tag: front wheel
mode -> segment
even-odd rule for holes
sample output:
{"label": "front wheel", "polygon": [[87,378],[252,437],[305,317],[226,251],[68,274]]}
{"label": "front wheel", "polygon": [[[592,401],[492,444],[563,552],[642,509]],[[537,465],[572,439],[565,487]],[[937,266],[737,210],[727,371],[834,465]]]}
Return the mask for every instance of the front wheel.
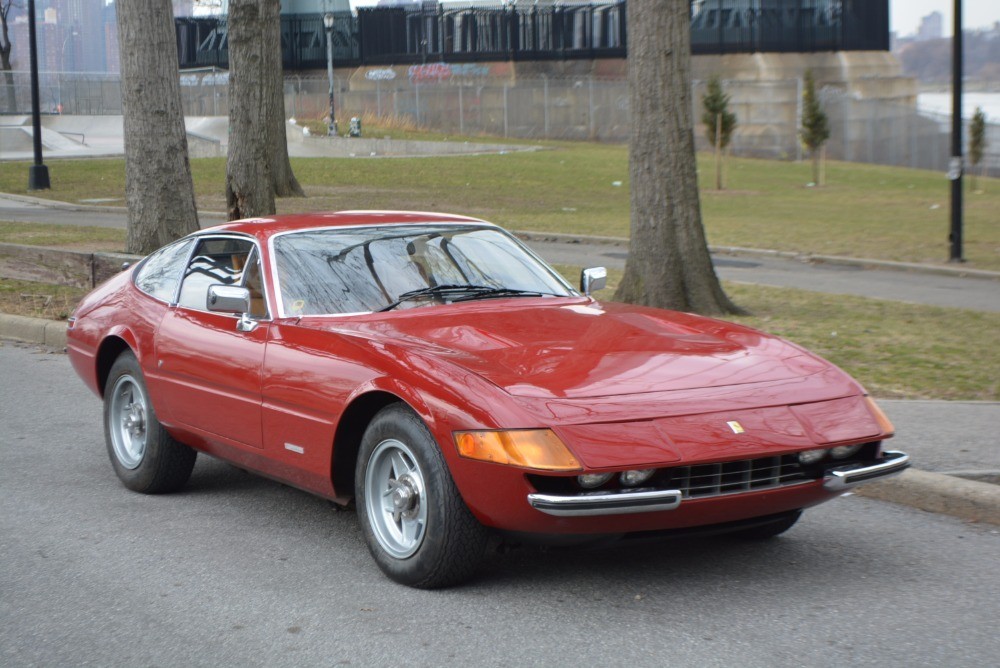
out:
{"label": "front wheel", "polygon": [[174,491],[184,485],[190,476],[196,459],[196,451],[174,440],[159,423],[150,401],[140,366],[134,355],[129,351],[121,354],[113,364],[105,386],[104,399],[104,423],[107,449],[114,471],[124,485],[134,491],[151,494]]}
{"label": "front wheel", "polygon": [[468,579],[474,574],[484,554],[488,536],[487,531],[472,515],[458,493],[439,448],[421,419],[403,404],[394,404],[380,411],[369,425],[363,437],[355,474],[356,505],[362,529],[370,551],[382,571],[396,582],[420,588],[436,588],[452,585]]}

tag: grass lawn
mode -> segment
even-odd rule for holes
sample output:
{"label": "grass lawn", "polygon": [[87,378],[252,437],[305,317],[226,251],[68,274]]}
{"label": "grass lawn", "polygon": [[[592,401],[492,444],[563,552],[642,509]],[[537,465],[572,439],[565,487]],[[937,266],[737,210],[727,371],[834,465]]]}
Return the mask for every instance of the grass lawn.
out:
{"label": "grass lawn", "polygon": [[78,302],[88,291],[84,289],[0,278],[0,312],[33,317],[61,320],[68,318]]}
{"label": "grass lawn", "polygon": [[87,226],[59,225],[0,221],[0,242],[37,246],[52,246],[72,249],[77,248],[92,251],[121,251],[124,247],[126,234],[124,229],[104,228]]}
{"label": "grass lawn", "polygon": [[[628,235],[628,154],[625,146],[575,142],[546,142],[547,151],[495,155],[400,159],[292,159],[293,168],[309,197],[278,200],[279,212],[367,208],[432,210],[472,214],[515,229],[617,236]],[[949,183],[941,173],[852,163],[829,163],[826,187],[806,187],[811,178],[810,164],[735,158],[729,161],[729,190],[715,192],[713,157],[699,155],[703,217],[711,245],[738,246],[915,262],[944,263],[948,258]],[[124,200],[124,160],[118,159],[52,161],[49,165],[53,188],[42,195],[70,202],[102,198]],[[981,179],[982,193],[968,193],[965,199],[965,248],[969,268],[1000,270],[1000,179]],[[224,158],[191,160],[199,208],[224,211]],[[0,163],[0,191],[25,194],[27,163]]]}

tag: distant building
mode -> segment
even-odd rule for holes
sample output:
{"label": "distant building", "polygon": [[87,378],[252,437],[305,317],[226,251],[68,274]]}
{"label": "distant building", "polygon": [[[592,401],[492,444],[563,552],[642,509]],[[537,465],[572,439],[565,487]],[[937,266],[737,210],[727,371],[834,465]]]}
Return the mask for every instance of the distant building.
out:
{"label": "distant building", "polygon": [[943,15],[936,11],[922,18],[916,37],[917,41],[923,41],[943,38]]}
{"label": "distant building", "polygon": [[[39,71],[57,71],[61,66],[64,54],[62,29],[56,22],[43,20],[48,13],[49,18],[54,18],[50,12],[37,17],[36,26],[36,34],[38,65]],[[11,47],[11,63],[14,70],[27,71],[30,67],[29,36],[29,24],[26,15],[22,14],[16,17],[9,29]]]}
{"label": "distant building", "polygon": [[[104,0],[41,0],[36,7],[36,36],[38,43],[38,64],[40,72],[105,72],[108,66],[105,25],[105,16],[109,7],[113,13],[113,5],[105,6]],[[15,70],[26,71],[29,67],[29,48],[27,15],[22,7],[22,13],[15,16],[10,32],[12,47],[12,65]]]}

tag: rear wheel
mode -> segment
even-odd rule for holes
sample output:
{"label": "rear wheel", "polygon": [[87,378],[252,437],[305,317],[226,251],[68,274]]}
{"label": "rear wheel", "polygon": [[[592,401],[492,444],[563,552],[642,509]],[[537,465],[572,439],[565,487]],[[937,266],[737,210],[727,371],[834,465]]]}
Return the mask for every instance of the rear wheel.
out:
{"label": "rear wheel", "polygon": [[748,528],[736,531],[730,534],[738,538],[749,540],[764,540],[772,538],[781,534],[793,527],[802,515],[802,510],[797,510],[772,521]]}
{"label": "rear wheel", "polygon": [[484,554],[488,535],[465,505],[454,484],[438,446],[420,418],[404,405],[394,404],[381,410],[368,426],[363,438],[355,473],[356,505],[362,529],[370,551],[382,571],[396,582],[420,588],[436,588],[456,584],[474,575]]}
{"label": "rear wheel", "polygon": [[115,473],[125,486],[134,491],[153,494],[173,491],[184,485],[190,476],[196,457],[196,451],[174,440],[158,422],[147,392],[141,369],[134,355],[129,350],[118,357],[112,367],[105,386],[104,399],[104,423],[107,449]]}

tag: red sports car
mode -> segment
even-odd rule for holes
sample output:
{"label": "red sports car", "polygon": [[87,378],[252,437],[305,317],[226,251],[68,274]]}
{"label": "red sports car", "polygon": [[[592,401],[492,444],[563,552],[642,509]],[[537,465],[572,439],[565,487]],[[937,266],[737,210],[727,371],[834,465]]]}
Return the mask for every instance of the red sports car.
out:
{"label": "red sports car", "polygon": [[908,466],[907,455],[882,449],[894,428],[860,385],[839,369],[787,341],[738,325],[688,314],[596,301],[589,293],[604,283],[603,269],[585,269],[578,291],[508,233],[479,219],[431,213],[345,211],[238,221],[200,231],[162,248],[85,297],[69,322],[68,349],[75,370],[103,400],[107,447],[113,468],[126,487],[144,493],[169,492],[185,484],[199,451],[343,504],[355,500],[364,536],[377,563],[392,580],[421,588],[454,584],[473,575],[494,535],[508,541],[540,540],[571,544],[619,536],[705,529],[766,538],[791,528],[804,508],[835,498],[854,485],[898,473]]}

